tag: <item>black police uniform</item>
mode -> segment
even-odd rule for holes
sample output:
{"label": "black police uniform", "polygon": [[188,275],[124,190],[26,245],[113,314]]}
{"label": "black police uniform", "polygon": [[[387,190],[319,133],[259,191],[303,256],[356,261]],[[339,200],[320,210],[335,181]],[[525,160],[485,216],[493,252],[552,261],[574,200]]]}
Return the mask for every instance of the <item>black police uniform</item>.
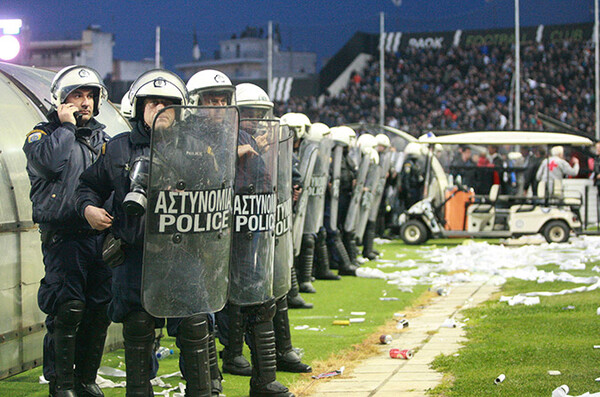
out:
{"label": "black police uniform", "polygon": [[[48,315],[46,321],[47,333],[44,339],[44,377],[50,381],[51,394],[56,386],[57,391],[73,388],[73,363],[75,363],[76,388],[80,390],[87,385],[95,386],[96,373],[100,363],[109,321],[106,310],[110,297],[111,272],[101,259],[103,235],[91,229],[87,222],[77,214],[75,203],[75,189],[80,175],[96,158],[103,144],[110,139],[104,131],[105,127],[93,118],[83,127],[77,127],[69,122],[61,123],[55,110],[48,115],[49,122],[40,123],[28,135],[23,148],[27,158],[27,170],[31,184],[30,198],[33,204],[33,221],[39,224],[41,234],[45,271],[38,293],[38,303],[41,310]],[[70,342],[76,335],[75,346]]]}
{"label": "black police uniform", "polygon": [[[265,395],[280,396],[293,396],[286,387],[276,381],[276,352],[270,348],[274,342],[273,324],[272,320],[276,311],[275,299],[271,299],[264,303],[245,306],[241,307],[230,302],[226,306],[222,311],[216,314],[216,319],[219,339],[225,346],[223,353],[224,372],[234,373],[240,375],[251,376],[250,385],[250,396],[261,396]],[[235,187],[235,194],[252,194],[256,192],[264,192],[266,187],[270,186],[271,182],[264,163],[260,157],[248,155],[238,159]],[[245,233],[235,233],[233,238],[232,261],[237,261],[245,265],[240,266],[242,269],[246,267],[254,269],[261,266],[268,266],[259,255],[255,255],[258,247],[256,234],[253,239],[248,239]],[[240,129],[238,139],[238,146],[249,145],[260,154],[260,149],[255,140],[248,132]],[[251,350],[251,369],[241,354],[243,337],[246,330],[248,346]],[[244,283],[250,286],[262,280],[251,280],[257,274],[253,272],[244,278]],[[255,189],[251,189],[250,185],[254,185]]]}
{"label": "black police uniform", "polygon": [[348,232],[344,230],[345,217],[348,213],[352,198],[354,183],[357,177],[357,167],[350,154],[348,148],[344,148],[344,155],[341,163],[340,176],[340,183],[338,203],[338,216],[337,223],[338,233],[328,234],[328,244],[331,254],[332,264],[337,265],[339,269],[339,274],[344,275],[354,275],[357,267],[357,250],[354,232]]}
{"label": "black police uniform", "polygon": [[[164,326],[164,319],[153,317],[144,310],[141,303],[141,286],[145,216],[132,216],[125,213],[122,204],[130,189],[129,168],[137,157],[149,156],[150,131],[141,120],[135,120],[132,132],[125,132],[116,136],[103,148],[103,152],[97,162],[82,174],[77,199],[77,208],[81,215],[89,204],[99,208],[113,192],[113,203],[109,211],[113,217],[113,221],[111,230],[116,239],[121,239],[124,256],[123,263],[113,267],[113,295],[108,312],[113,322],[123,323],[127,372],[127,395],[144,396],[153,394],[150,380],[156,372],[155,362],[153,358],[154,329]],[[180,356],[180,367],[187,382],[187,389],[205,388],[211,377],[196,379],[198,362],[193,354],[198,345],[206,346],[210,319],[205,315],[197,315],[184,318],[168,318],[167,329],[169,335],[177,337],[176,343],[182,352]]]}

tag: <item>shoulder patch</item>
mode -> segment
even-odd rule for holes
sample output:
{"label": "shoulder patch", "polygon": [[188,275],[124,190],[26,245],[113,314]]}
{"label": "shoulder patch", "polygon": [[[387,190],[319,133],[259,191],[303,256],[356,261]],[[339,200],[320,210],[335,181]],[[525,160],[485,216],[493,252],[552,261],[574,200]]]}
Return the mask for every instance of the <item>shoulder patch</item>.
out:
{"label": "shoulder patch", "polygon": [[108,144],[104,143],[102,146],[101,150],[101,154],[104,155],[105,155],[106,151],[106,145]]}
{"label": "shoulder patch", "polygon": [[35,129],[33,130],[27,134],[27,142],[30,143],[40,140],[42,137],[42,135],[47,135],[45,131],[39,129]]}

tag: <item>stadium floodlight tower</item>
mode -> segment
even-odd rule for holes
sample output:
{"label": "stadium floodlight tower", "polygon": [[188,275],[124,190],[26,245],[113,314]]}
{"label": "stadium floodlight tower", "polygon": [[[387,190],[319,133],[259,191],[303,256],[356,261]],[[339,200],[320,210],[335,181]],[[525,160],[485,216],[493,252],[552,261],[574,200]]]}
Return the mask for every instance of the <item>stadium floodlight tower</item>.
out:
{"label": "stadium floodlight tower", "polygon": [[0,19],[0,60],[5,61],[10,61],[17,57],[20,51],[20,43],[16,36],[19,34],[22,26],[22,19]]}

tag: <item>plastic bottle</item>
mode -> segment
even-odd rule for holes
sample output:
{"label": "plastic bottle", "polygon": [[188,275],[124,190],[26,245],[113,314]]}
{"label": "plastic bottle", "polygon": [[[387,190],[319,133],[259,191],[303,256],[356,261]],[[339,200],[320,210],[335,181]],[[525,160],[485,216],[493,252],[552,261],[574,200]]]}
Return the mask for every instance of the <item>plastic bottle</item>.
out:
{"label": "plastic bottle", "polygon": [[156,357],[160,360],[163,359],[168,356],[173,354],[174,352],[173,350],[163,346],[161,346],[157,349],[156,353]]}

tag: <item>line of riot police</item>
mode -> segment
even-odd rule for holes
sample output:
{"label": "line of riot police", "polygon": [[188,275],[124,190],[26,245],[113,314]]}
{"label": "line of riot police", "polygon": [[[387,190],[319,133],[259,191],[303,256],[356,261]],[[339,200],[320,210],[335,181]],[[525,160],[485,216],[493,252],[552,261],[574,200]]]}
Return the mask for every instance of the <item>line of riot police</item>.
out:
{"label": "line of riot police", "polygon": [[[311,372],[292,347],[287,307],[310,308],[298,292],[315,292],[311,277],[335,280],[341,275],[354,275],[357,268],[356,238],[364,240],[365,258],[371,253],[373,216],[378,205],[389,161],[378,160],[389,146],[388,137],[363,138],[355,150],[355,132],[348,127],[333,127],[311,122],[305,115],[294,113],[275,119],[272,102],[263,90],[252,84],[233,85],[227,76],[217,70],[200,70],[185,84],[177,75],[160,68],[143,73],[132,85],[122,101],[122,113],[130,119],[132,129],[109,139],[95,118],[107,92],[95,70],[77,65],[60,70],[52,84],[53,111],[48,116],[49,122],[38,125],[27,136],[24,148],[28,161],[34,219],[40,226],[46,274],[39,288],[39,306],[47,315],[47,334],[44,341],[44,375],[50,382],[50,396],[104,396],[95,382],[109,322],[122,323],[127,377],[126,396],[152,396],[151,378],[156,376],[155,329],[165,326],[181,351],[180,367],[186,382],[186,396],[216,396],[222,391],[215,341],[216,334],[225,348],[222,352],[223,372],[250,376],[250,396],[294,396],[276,380],[276,371]],[[242,355],[244,336],[251,350],[251,365]],[[339,276],[329,270],[337,267]]]}

